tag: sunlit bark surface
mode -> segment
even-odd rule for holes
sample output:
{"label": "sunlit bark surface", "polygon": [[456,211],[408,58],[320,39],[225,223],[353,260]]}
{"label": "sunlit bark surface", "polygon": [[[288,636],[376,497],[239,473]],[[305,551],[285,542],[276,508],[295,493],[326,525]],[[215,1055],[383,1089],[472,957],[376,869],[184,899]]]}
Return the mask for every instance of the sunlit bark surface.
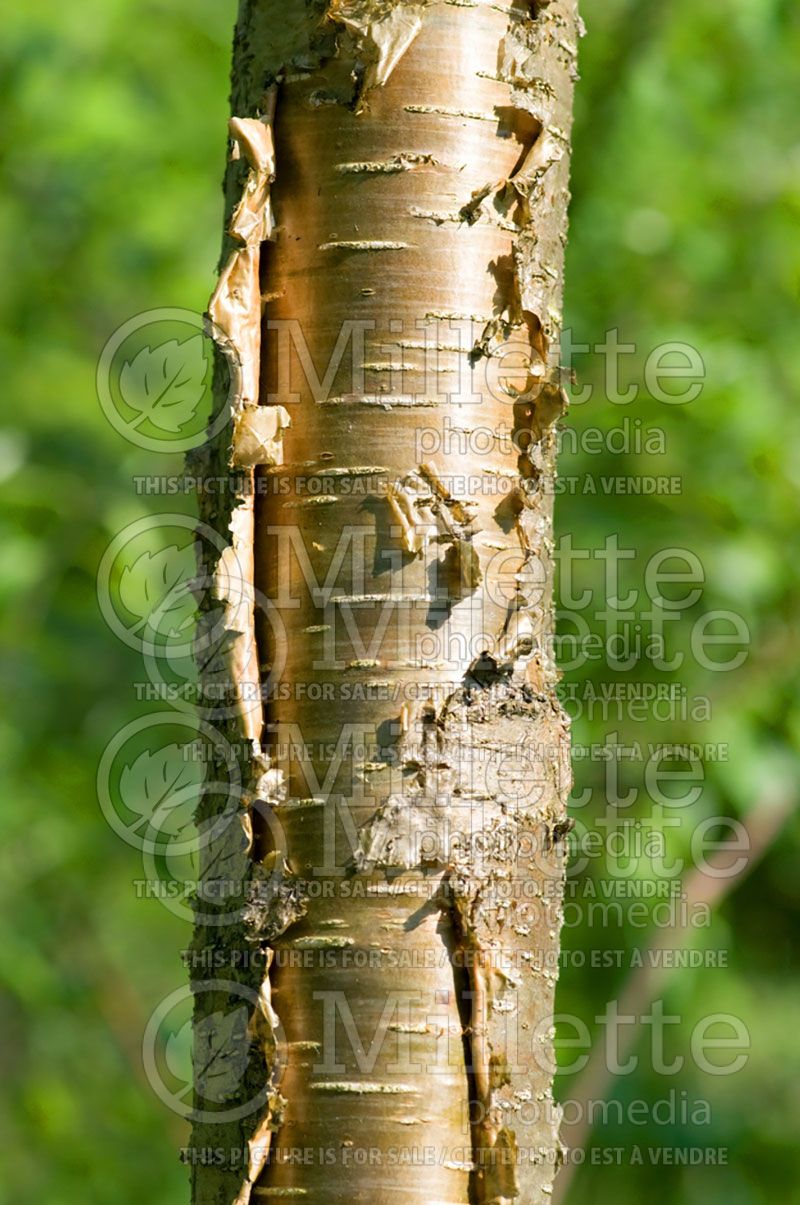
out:
{"label": "sunlit bark surface", "polygon": [[[557,355],[577,18],[572,0],[514,6],[469,0],[410,5],[333,0],[328,6],[274,2],[243,5],[235,46],[233,115],[262,120],[275,153],[260,177],[249,156],[253,196],[269,180],[270,215],[256,241],[232,237],[233,280],[259,282],[264,305],[259,350],[245,287],[218,300],[211,316],[257,367],[258,397],[238,399],[244,406],[284,407],[288,423],[242,476],[233,472],[230,495],[207,504],[205,519],[226,532],[233,515],[234,545],[252,577],[254,629],[264,703],[227,721],[245,751],[247,868],[232,924],[198,926],[196,946],[267,952],[235,976],[260,998],[249,1028],[243,1101],[261,1076],[270,1085],[260,1106],[243,1118],[198,1123],[194,1141],[249,1150],[243,1166],[194,1167],[196,1203],[293,1197],[311,1202],[539,1202],[547,1199],[559,1158],[558,1113],[551,1100],[553,996],[561,911],[562,840],[569,783],[568,727],[556,700],[551,617],[554,426],[563,408]],[[244,138],[228,177],[229,213],[241,202]],[[198,994],[198,1020],[227,1005],[218,991]]]}

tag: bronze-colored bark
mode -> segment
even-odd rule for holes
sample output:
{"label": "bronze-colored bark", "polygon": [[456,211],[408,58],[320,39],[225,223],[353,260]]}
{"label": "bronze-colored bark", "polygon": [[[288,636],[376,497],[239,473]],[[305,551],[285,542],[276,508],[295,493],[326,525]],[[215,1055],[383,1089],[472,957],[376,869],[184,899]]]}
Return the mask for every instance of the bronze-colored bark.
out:
{"label": "bronze-colored bark", "polygon": [[[194,949],[215,949],[228,981],[198,988],[198,1022],[253,1000],[241,1076],[195,1127],[195,1205],[287,1196],[313,1201],[538,1202],[547,1197],[559,1156],[550,1033],[560,917],[561,846],[570,778],[566,719],[557,704],[551,652],[553,425],[563,410],[557,355],[577,16],[573,0],[511,6],[475,0],[331,0],[328,4],[244,0],[235,45],[228,239],[211,313],[222,350],[239,361],[228,493],[210,496],[202,517],[231,536],[230,555],[207,567],[232,634],[226,645],[233,672],[225,736],[240,741],[245,784],[241,823],[204,850],[207,880],[224,864],[241,886],[223,905],[204,905]],[[228,449],[207,449],[205,472],[221,472]],[[205,1167],[196,1152],[207,1145],[229,1153]],[[199,817],[201,828],[225,803],[211,798]],[[264,703],[251,695],[259,658]],[[257,290],[266,302],[259,335]]]}

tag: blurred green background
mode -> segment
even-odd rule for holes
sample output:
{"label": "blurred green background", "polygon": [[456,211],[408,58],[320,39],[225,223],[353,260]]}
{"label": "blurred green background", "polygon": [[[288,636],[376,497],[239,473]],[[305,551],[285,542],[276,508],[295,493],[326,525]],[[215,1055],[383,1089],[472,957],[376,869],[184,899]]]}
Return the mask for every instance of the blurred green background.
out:
{"label": "blurred green background", "polygon": [[[703,797],[667,834],[670,855],[686,858],[693,824],[708,816],[749,817],[778,801],[789,814],[760,863],[715,906],[713,922],[685,937],[695,948],[727,952],[728,966],[679,971],[655,992],[681,1021],[667,1033],[667,1053],[685,1053],[696,1021],[714,1011],[736,1013],[750,1032],[751,1048],[745,1069],[730,1077],[706,1076],[690,1063],[669,1081],[654,1072],[643,1042],[637,1073],[605,1085],[613,1099],[655,1101],[671,1090],[709,1103],[704,1124],[610,1122],[593,1130],[592,1146],[621,1149],[620,1164],[580,1167],[570,1185],[569,1202],[756,1205],[799,1199],[800,1024],[798,824],[793,814],[800,715],[796,686],[800,419],[795,401],[800,374],[792,310],[800,274],[800,143],[794,95],[800,44],[800,10],[785,0],[583,0],[589,36],[582,42],[566,314],[575,342],[598,343],[610,328],[639,349],[625,359],[624,381],[641,383],[647,353],[667,340],[682,340],[700,351],[707,369],[703,394],[689,405],[666,405],[645,393],[624,408],[602,399],[599,356],[575,355],[577,381],[597,386],[594,403],[574,407],[569,422],[577,433],[629,424],[663,431],[663,453],[565,450],[560,472],[579,483],[558,498],[557,526],[579,549],[599,549],[612,532],[637,555],[624,563],[623,585],[641,589],[647,559],[661,547],[691,548],[706,574],[702,597],[670,625],[670,649],[687,654],[681,668],[659,674],[644,657],[627,673],[594,660],[567,672],[565,697],[585,699],[585,684],[673,682],[710,701],[708,719],[602,716],[584,704],[574,726],[576,744],[726,743],[727,758],[705,763]],[[2,57],[2,354],[7,410],[0,436],[6,714],[0,725],[4,771],[2,1060],[5,1199],[12,1202],[173,1204],[187,1199],[186,1173],[177,1160],[184,1124],[156,1099],[142,1071],[141,1035],[156,1004],[185,979],[178,952],[188,944],[188,925],[157,901],[135,898],[142,856],[119,840],[101,818],[93,783],[102,751],[117,730],[154,707],[136,700],[142,660],[109,633],[98,612],[94,580],[102,552],[124,524],[158,509],[191,509],[190,502],[136,496],[134,475],[179,472],[180,459],[155,456],[124,443],[100,412],[93,380],[100,347],[124,320],[150,307],[179,306],[202,312],[212,286],[219,239],[232,4],[106,0],[62,7],[31,0],[5,15]],[[596,1018],[634,974],[627,955],[649,939],[624,917],[591,924],[577,914],[566,933],[559,1006],[599,1034]],[[743,615],[752,634],[748,658],[734,673],[712,672],[691,655],[691,631],[715,607]],[[633,1147],[724,1148],[728,1165],[684,1168],[629,1162]],[[587,478],[677,475],[681,492],[645,497],[583,492]],[[576,796],[591,787],[591,799],[576,811],[580,829],[606,816],[601,760],[576,760]],[[587,880],[609,881],[609,867],[596,858],[572,876],[584,900]],[[575,966],[574,951],[621,951],[608,967]],[[594,557],[580,567],[582,584],[601,594],[603,566]],[[654,806],[642,789],[626,815],[656,825]],[[620,762],[623,786],[642,788],[643,761]],[[563,1076],[559,1095],[574,1096],[577,1077]],[[652,873],[644,857],[633,868],[636,881]]]}

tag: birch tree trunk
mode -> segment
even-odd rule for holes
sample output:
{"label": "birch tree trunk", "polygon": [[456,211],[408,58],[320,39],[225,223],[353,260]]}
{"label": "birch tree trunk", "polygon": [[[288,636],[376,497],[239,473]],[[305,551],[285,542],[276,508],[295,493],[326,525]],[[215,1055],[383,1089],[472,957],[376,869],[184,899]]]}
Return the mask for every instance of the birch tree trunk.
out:
{"label": "birch tree trunk", "polygon": [[205,841],[194,950],[196,1096],[192,1162],[194,1205],[292,1197],[309,1202],[539,1202],[547,1199],[560,1157],[557,1108],[552,1101],[552,1019],[559,937],[565,807],[570,785],[567,721],[556,700],[552,639],[552,508],[556,422],[565,405],[557,362],[577,20],[574,0],[511,4],[474,0],[243,0],[235,41],[226,235],[220,280],[208,311],[219,346],[217,403],[232,406],[228,438],[207,447],[197,468],[224,486],[203,495],[202,520],[224,536],[228,547],[202,565],[212,586],[199,629],[206,677],[217,689],[219,730],[237,753],[243,798],[207,795],[197,820]]}

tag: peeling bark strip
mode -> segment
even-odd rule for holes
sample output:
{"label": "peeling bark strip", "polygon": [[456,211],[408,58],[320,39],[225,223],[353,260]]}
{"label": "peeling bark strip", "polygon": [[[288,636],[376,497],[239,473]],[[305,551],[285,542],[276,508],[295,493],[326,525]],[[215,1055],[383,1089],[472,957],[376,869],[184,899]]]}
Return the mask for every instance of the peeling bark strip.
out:
{"label": "peeling bark strip", "polygon": [[[195,471],[228,478],[228,491],[203,494],[203,517],[231,542],[217,563],[201,566],[215,584],[204,623],[226,621],[229,691],[220,704],[220,731],[240,752],[245,789],[235,830],[203,845],[202,917],[195,931],[197,1033],[231,1032],[221,1058],[236,1073],[205,1100],[199,1073],[191,1160],[194,1205],[239,1205],[275,1197],[356,1201],[522,1203],[546,1201],[560,1157],[557,1108],[552,1104],[552,1009],[561,915],[562,847],[570,779],[567,722],[557,703],[551,651],[553,428],[565,406],[558,365],[571,110],[578,26],[574,0],[418,0],[242,0],[235,41],[226,235],[218,284],[208,310],[219,347],[219,405],[236,373],[230,443],[207,446]],[[202,829],[227,802],[209,795],[197,816]],[[250,999],[246,1028],[224,1025]],[[209,890],[224,876],[224,899]]]}

